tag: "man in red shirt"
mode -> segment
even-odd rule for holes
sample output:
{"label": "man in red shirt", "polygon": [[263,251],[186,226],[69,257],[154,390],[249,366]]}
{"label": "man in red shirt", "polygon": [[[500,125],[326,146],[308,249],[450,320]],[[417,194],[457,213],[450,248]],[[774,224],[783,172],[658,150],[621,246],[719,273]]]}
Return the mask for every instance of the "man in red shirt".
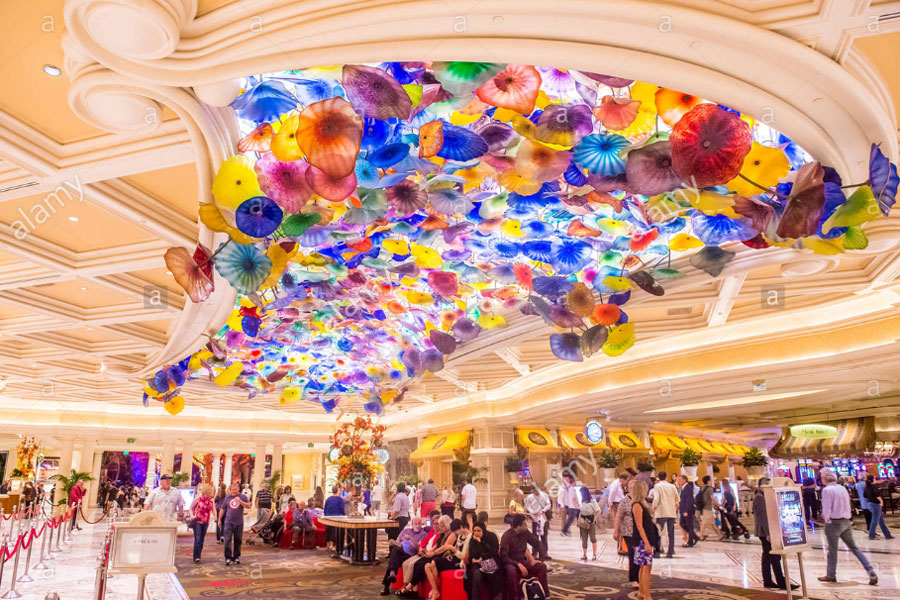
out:
{"label": "man in red shirt", "polygon": [[70,506],[75,508],[72,518],[72,527],[81,531],[81,527],[77,525],[77,517],[79,509],[79,506],[86,494],[86,491],[83,480],[79,480],[71,490],[69,500]]}

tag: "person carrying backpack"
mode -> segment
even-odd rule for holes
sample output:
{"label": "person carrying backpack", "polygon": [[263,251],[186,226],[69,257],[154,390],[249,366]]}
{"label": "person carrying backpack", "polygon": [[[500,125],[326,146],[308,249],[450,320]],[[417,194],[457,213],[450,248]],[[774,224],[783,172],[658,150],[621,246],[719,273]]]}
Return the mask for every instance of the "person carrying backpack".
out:
{"label": "person carrying backpack", "polygon": [[705,542],[708,538],[706,532],[711,530],[713,536],[719,541],[723,540],[725,536],[717,529],[714,510],[718,505],[714,495],[714,489],[710,484],[711,480],[711,476],[707,475],[702,478],[703,486],[695,501],[697,510],[701,513],[700,536],[700,540]]}

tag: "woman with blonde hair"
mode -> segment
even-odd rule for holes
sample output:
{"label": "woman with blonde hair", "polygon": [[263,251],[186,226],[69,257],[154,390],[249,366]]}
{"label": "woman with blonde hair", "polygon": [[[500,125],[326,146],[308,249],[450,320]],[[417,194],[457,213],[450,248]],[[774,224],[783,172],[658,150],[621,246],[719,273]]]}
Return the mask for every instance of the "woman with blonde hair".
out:
{"label": "woman with blonde hair", "polygon": [[657,546],[659,533],[653,520],[652,509],[647,502],[649,487],[644,481],[637,479],[632,482],[630,494],[632,501],[631,507],[634,526],[632,536],[632,543],[634,547],[634,564],[639,567],[638,580],[639,585],[638,600],[652,600],[650,593],[651,572],[654,548]]}
{"label": "woman with blonde hair", "polygon": [[215,493],[215,489],[213,485],[209,483],[201,483],[197,489],[197,495],[190,507],[189,512],[189,527],[193,529],[194,534],[193,557],[193,563],[199,563],[205,539],[209,525],[210,517],[215,510],[215,505],[213,499]]}
{"label": "woman with blonde hair", "polygon": [[510,515],[520,514],[527,515],[524,505],[525,501],[524,493],[520,488],[516,488],[513,492],[512,498],[508,506],[508,514],[505,518],[505,522],[509,523]]}

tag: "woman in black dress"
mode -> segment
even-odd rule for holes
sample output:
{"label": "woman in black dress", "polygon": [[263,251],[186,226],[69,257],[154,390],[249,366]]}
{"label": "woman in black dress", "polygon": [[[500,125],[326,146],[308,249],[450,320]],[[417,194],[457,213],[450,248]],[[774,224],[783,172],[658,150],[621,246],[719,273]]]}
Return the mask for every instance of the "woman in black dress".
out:
{"label": "woman in black dress", "polygon": [[474,525],[466,557],[466,574],[464,585],[468,598],[482,599],[482,590],[489,589],[488,598],[492,600],[502,591],[502,575],[499,569],[499,540],[496,534],[488,530],[486,522],[480,521]]}

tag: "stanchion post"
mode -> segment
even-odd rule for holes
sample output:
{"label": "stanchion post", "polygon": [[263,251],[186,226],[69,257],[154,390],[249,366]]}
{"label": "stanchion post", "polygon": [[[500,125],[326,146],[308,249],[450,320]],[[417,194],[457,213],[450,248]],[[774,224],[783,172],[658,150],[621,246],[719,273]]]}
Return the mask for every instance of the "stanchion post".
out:
{"label": "stanchion post", "polygon": [[3,574],[6,561],[6,553],[8,545],[8,535],[3,533],[0,537],[0,586],[2,586],[3,578]]}
{"label": "stanchion post", "polygon": [[57,526],[56,548],[56,552],[61,552],[62,548],[60,547],[61,539],[63,532],[65,520],[65,508],[59,513],[59,520]]}
{"label": "stanchion post", "polygon": [[26,553],[24,572],[22,576],[17,579],[18,582],[25,583],[33,582],[34,580],[29,574],[30,565],[31,561],[32,549],[34,545],[34,532],[33,522],[31,522],[28,534],[26,535],[31,538]]}
{"label": "stanchion post", "polygon": [[14,563],[11,580],[11,587],[0,599],[5,600],[10,600],[20,598],[22,594],[15,590],[16,585],[18,569],[20,549],[18,546],[21,541],[22,536],[21,532],[19,532],[16,544],[13,561]]}
{"label": "stanchion post", "polygon": [[47,558],[45,554],[46,547],[48,522],[42,513],[40,514],[38,525],[43,524],[41,531],[41,545],[38,564],[34,568],[34,570],[41,571],[50,570],[49,566],[45,564]]}
{"label": "stanchion post", "polygon": [[95,585],[93,600],[105,600],[107,574],[106,572],[107,564],[107,550],[110,539],[110,532],[108,530],[101,548],[99,558],[99,563],[96,570]]}

